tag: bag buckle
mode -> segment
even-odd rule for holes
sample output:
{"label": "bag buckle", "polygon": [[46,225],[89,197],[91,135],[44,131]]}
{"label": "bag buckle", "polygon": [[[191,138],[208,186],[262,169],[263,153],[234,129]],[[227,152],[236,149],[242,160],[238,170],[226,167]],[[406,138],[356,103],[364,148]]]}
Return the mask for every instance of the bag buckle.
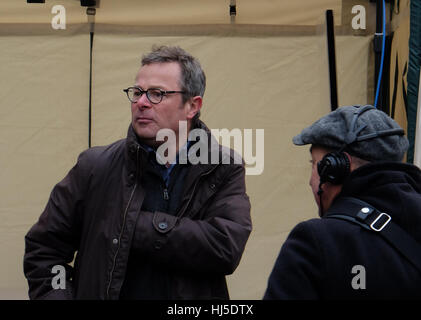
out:
{"label": "bag buckle", "polygon": [[[375,231],[378,232],[379,232],[384,229],[384,228],[391,220],[391,216],[383,212],[384,213],[380,213],[376,218],[370,225],[370,228]],[[376,226],[374,225],[383,217],[387,219],[381,224],[382,225]]]}

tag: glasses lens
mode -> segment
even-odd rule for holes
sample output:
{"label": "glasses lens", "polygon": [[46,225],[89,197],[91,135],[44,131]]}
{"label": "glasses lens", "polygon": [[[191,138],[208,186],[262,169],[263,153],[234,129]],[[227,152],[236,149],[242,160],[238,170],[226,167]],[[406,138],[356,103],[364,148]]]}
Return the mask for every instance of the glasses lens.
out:
{"label": "glasses lens", "polygon": [[127,93],[128,97],[131,102],[137,102],[137,101],[140,97],[142,95],[142,91],[136,88],[128,88]]}
{"label": "glasses lens", "polygon": [[147,92],[147,96],[148,98],[151,102],[156,104],[161,102],[163,97],[163,93],[158,89],[149,89]]}

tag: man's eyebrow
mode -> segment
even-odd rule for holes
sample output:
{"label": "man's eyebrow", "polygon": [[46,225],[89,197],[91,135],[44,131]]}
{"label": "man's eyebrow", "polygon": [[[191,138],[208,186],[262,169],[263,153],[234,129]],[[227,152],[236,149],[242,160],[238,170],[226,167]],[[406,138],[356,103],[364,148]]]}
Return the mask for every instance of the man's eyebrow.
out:
{"label": "man's eyebrow", "polygon": [[160,89],[165,91],[162,86],[155,85],[155,86],[153,85],[146,89],[144,89],[142,86],[135,84],[132,86],[139,88],[143,90],[153,89]]}

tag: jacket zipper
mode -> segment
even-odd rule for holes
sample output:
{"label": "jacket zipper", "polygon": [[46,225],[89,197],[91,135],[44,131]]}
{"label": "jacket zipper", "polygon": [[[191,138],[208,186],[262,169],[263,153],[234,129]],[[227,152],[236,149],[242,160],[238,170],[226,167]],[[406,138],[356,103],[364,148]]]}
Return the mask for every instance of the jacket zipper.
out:
{"label": "jacket zipper", "polygon": [[179,217],[181,217],[186,209],[187,209],[191,201],[192,197],[192,196],[194,193],[198,184],[202,177],[208,175],[214,171],[218,166],[215,166],[215,167],[208,171],[204,173],[202,173],[196,181],[194,185],[193,190],[190,194],[191,195],[187,203],[183,208],[177,215]]}
{"label": "jacket zipper", "polygon": [[[193,187],[193,189],[191,193],[189,194],[191,195],[187,203],[183,208],[183,209],[178,212],[177,217],[181,217],[186,209],[187,209],[191,201],[193,195],[199,182],[202,178],[203,177],[213,172],[218,166],[216,166],[210,170],[206,172],[201,174],[197,179]],[[170,282],[172,282],[175,280],[171,279],[170,278]],[[169,292],[169,296],[171,296],[171,292]],[[171,286],[172,288],[172,283]]]}
{"label": "jacket zipper", "polygon": [[169,193],[167,188],[166,187],[163,191],[163,196],[164,200],[169,200]]}
{"label": "jacket zipper", "polygon": [[121,245],[121,241],[122,235],[124,231],[128,209],[132,200],[135,191],[137,187],[138,164],[138,162],[139,146],[137,146],[136,153],[136,179],[135,184],[132,191],[126,207],[124,212],[123,219],[122,228],[119,235],[118,243],[118,247],[114,256],[113,260],[113,264],[112,268],[110,272],[109,282],[107,287],[106,296],[108,300],[109,298],[109,292],[112,280],[112,276],[115,268],[116,263],[116,259]]}

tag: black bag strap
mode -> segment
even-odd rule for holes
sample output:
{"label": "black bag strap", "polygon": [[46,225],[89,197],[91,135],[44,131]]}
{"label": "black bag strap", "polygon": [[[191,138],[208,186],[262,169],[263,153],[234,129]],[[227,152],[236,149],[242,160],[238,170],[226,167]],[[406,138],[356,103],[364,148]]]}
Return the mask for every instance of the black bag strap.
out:
{"label": "black bag strap", "polygon": [[344,220],[357,224],[369,231],[378,233],[381,236],[393,247],[398,251],[421,272],[421,245],[405,231],[395,223],[392,220],[391,216],[386,213],[381,212],[369,204],[361,200],[350,197],[342,197],[334,202],[323,218],[332,218]]}

